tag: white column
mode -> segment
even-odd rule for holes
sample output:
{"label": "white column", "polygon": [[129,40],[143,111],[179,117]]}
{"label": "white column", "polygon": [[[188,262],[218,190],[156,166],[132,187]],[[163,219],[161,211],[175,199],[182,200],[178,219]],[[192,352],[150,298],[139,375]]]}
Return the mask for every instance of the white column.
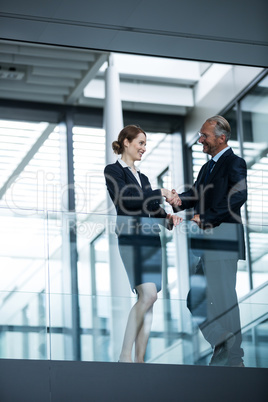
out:
{"label": "white column", "polygon": [[[177,279],[178,299],[179,303],[178,307],[180,311],[180,318],[178,331],[182,333],[192,334],[191,316],[186,306],[186,302],[185,302],[189,289],[189,268],[188,245],[187,235],[188,229],[188,224],[185,219],[185,212],[179,214],[184,219],[183,223],[173,230],[175,242]],[[183,156],[183,147],[182,138],[180,133],[175,133],[172,137],[173,143],[172,152],[173,150],[172,162],[171,166],[175,189],[179,194],[185,190]],[[181,342],[181,362],[184,364],[193,364],[193,352],[192,341],[185,340]]]}
{"label": "white column", "polygon": [[114,59],[111,53],[108,60],[108,66],[106,70],[105,89],[105,98],[104,121],[104,128],[106,132],[106,164],[115,162],[116,158],[113,152],[111,145],[114,140],[116,140],[119,133],[123,127],[123,120],[122,105],[120,95],[120,81],[118,72],[114,64]]}
{"label": "white column", "polygon": [[[115,234],[111,232],[111,228],[115,228],[116,218],[116,212],[114,207],[112,207],[112,202],[107,193],[107,210],[109,215],[107,218],[107,225],[109,244],[109,259],[110,275],[111,297],[111,343],[112,359],[117,361],[119,356],[127,318],[130,307],[129,297],[130,295],[130,287],[128,281],[121,259],[118,248],[117,238]],[[111,54],[108,61],[108,67],[106,71],[105,92],[104,128],[106,132],[106,165],[115,162],[117,158],[112,149],[112,142],[117,139],[119,133],[123,127],[123,117],[121,100],[120,95],[120,84],[119,75],[114,62],[113,55]]]}

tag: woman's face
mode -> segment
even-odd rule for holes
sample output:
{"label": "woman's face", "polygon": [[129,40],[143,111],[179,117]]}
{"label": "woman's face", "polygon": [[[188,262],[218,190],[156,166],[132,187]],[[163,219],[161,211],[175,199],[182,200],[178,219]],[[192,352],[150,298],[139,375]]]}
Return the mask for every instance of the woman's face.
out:
{"label": "woman's face", "polygon": [[135,139],[131,142],[129,142],[126,138],[124,142],[125,148],[124,154],[125,154],[134,161],[138,161],[141,160],[143,153],[146,152],[146,137],[143,133],[139,133]]}

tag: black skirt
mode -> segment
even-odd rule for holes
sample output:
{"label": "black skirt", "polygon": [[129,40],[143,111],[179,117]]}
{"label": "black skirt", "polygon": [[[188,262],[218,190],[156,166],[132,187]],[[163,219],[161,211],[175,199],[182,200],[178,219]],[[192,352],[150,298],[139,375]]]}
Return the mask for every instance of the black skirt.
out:
{"label": "black skirt", "polygon": [[118,232],[118,240],[119,250],[129,281],[132,291],[135,292],[136,286],[146,283],[155,283],[158,293],[161,289],[162,281],[162,253],[161,242],[159,234],[160,230],[158,224],[151,218],[135,218],[136,230],[132,230],[135,226],[132,219],[131,230],[121,230],[120,235]]}

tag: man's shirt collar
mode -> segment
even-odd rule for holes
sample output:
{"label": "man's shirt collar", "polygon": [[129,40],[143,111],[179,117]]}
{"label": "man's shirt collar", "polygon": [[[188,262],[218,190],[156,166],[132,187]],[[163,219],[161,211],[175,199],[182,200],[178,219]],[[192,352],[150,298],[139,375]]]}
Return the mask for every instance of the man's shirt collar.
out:
{"label": "man's shirt collar", "polygon": [[228,146],[222,150],[218,153],[212,158],[210,159],[213,159],[216,163],[222,155],[229,149],[230,149],[230,146]]}

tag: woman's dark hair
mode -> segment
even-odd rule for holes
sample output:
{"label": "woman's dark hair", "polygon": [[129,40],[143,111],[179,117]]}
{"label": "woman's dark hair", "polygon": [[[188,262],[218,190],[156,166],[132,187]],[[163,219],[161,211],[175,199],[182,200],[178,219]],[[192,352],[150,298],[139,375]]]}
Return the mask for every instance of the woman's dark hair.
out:
{"label": "woman's dark hair", "polygon": [[130,143],[139,135],[137,134],[143,133],[146,137],[146,133],[139,127],[135,125],[128,125],[123,128],[119,133],[117,141],[113,141],[112,146],[113,152],[119,155],[123,153],[124,151],[124,140],[127,139]]}

